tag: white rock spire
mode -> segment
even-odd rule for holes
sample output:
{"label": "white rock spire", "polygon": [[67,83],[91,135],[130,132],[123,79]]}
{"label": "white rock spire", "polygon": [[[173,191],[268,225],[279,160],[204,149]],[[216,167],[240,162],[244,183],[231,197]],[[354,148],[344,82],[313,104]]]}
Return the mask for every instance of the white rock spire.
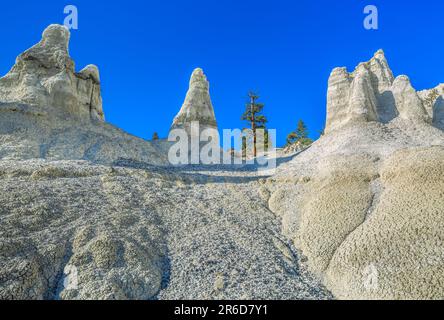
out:
{"label": "white rock spire", "polygon": [[209,92],[209,83],[202,69],[197,67],[193,72],[190,79],[188,91],[186,95],[185,100],[179,112],[174,119],[172,124],[171,129],[184,128],[189,133],[191,122],[195,121],[199,122],[200,131],[208,128],[217,129],[217,125],[213,107]]}

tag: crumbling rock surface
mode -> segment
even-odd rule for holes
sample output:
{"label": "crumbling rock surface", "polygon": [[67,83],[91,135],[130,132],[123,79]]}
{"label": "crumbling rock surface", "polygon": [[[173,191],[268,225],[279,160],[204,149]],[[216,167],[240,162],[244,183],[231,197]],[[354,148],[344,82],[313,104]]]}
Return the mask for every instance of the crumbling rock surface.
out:
{"label": "crumbling rock surface", "polygon": [[[0,214],[1,225],[0,230],[0,299],[148,299],[154,297],[161,288],[166,252],[164,235],[155,209],[156,197],[142,192],[146,187],[142,176],[125,175],[122,171],[100,166],[92,166],[84,162],[60,162],[48,163],[39,159],[25,162],[16,162],[1,161],[0,166],[0,200],[2,204]],[[76,282],[75,287],[64,286],[65,272],[75,270]],[[161,182],[154,176],[150,183]]]}
{"label": "crumbling rock surface", "polygon": [[257,193],[259,182],[254,171],[240,173],[220,170],[204,172],[204,167],[187,170],[164,169],[133,161],[122,161],[114,167],[94,165],[86,161],[50,161],[42,160],[10,161],[2,160],[0,166],[0,299],[268,299],[331,299],[330,294],[299,260],[296,250],[280,232],[280,224]]}
{"label": "crumbling rock surface", "polygon": [[368,219],[347,236],[331,258],[326,277],[329,286],[338,297],[348,297],[378,299],[439,299],[443,297],[444,287],[442,282],[444,274],[444,237],[443,233],[444,221],[443,217],[444,187],[444,147],[439,147],[405,149],[396,152],[384,162],[380,170],[381,176],[381,184],[384,188]]}

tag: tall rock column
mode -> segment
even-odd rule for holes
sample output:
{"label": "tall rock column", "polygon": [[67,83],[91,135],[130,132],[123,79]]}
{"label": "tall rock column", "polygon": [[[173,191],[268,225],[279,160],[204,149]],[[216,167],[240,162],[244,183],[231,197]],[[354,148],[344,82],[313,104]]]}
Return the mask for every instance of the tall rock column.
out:
{"label": "tall rock column", "polygon": [[413,88],[409,79],[407,76],[400,76],[395,79],[392,89],[393,95],[395,99],[397,109],[400,117],[406,120],[418,122],[426,122],[430,120],[430,118],[427,113],[420,98],[414,88]]}
{"label": "tall rock column", "polygon": [[193,72],[190,79],[188,91],[186,95],[185,100],[179,112],[174,119],[170,130],[181,128],[186,130],[188,134],[191,134],[191,122],[198,122],[200,131],[201,132],[206,129],[212,129],[217,130],[217,124],[209,92],[209,83],[202,69],[196,68]]}
{"label": "tall rock column", "polygon": [[376,107],[377,109],[377,97],[374,89],[371,83],[371,74],[366,64],[360,64],[356,70],[354,76],[350,89],[349,97],[348,114],[349,114],[348,121],[362,122],[375,121],[377,120]]}
{"label": "tall rock column", "polygon": [[395,79],[393,73],[390,68],[386,59],[385,54],[383,50],[378,50],[374,55],[372,59],[367,63],[372,79],[372,85],[375,89],[378,94],[382,94],[386,91],[390,89]]}
{"label": "tall rock column", "polygon": [[204,164],[217,163],[220,159],[220,142],[215,115],[209,92],[209,83],[202,69],[198,68],[193,71],[190,79],[189,86],[184,102],[179,112],[174,119],[170,131],[170,135],[176,136],[177,132],[171,132],[180,129],[185,131],[185,137],[188,137],[188,148],[189,154],[187,155],[191,164],[195,164],[204,163]]}
{"label": "tall rock column", "polygon": [[350,75],[345,68],[337,68],[332,71],[328,82],[327,103],[327,114],[326,133],[333,130],[341,125],[347,121],[348,113],[348,107],[351,83],[351,79]]}

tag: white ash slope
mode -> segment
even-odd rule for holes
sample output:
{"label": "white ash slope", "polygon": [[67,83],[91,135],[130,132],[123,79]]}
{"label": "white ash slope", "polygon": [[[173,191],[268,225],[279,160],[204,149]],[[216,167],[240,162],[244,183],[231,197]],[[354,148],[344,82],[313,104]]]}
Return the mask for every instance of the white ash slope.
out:
{"label": "white ash slope", "polygon": [[[260,192],[263,181],[257,177],[255,167],[250,171],[234,171],[230,168],[209,169],[203,167],[188,170],[192,183],[183,185],[180,191],[173,192],[169,198],[175,205],[168,203],[157,207],[168,232],[168,250],[171,260],[170,280],[168,285],[158,296],[162,299],[330,299],[333,298],[300,261],[296,251],[289,240],[281,235],[281,223],[267,208],[267,195]],[[172,213],[173,207],[178,213]]]}
{"label": "white ash slope", "polygon": [[[158,198],[151,190],[164,183],[160,175],[144,173],[130,175],[124,171],[103,166],[94,166],[84,161],[65,161],[49,162],[42,160],[23,161],[0,161],[0,265],[0,299],[148,299],[154,296],[160,288],[163,272],[163,263],[166,253],[164,235],[155,209]],[[76,267],[78,272],[78,288],[74,290],[63,290],[63,271],[67,266]],[[145,180],[148,175],[151,179]]]}
{"label": "white ash slope", "polygon": [[426,91],[418,94],[412,87],[406,76],[393,77],[382,51],[378,51],[369,62],[360,64],[351,75],[343,68],[335,69],[329,79],[326,133],[308,149],[296,156],[292,161],[282,165],[276,174],[267,184],[272,193],[269,203],[270,209],[283,218],[284,233],[293,238],[296,245],[307,256],[311,270],[323,276],[328,287],[339,298],[368,299],[441,299],[444,295],[444,253],[442,249],[444,244],[444,132],[439,129],[442,117],[439,90],[433,90],[433,96]]}
{"label": "white ash slope", "polygon": [[29,159],[38,158],[56,160],[87,160],[108,164],[120,158],[131,158],[141,161],[159,164],[166,164],[166,159],[161,152],[148,142],[130,135],[115,127],[104,122],[99,72],[96,66],[90,65],[76,73],[73,60],[69,57],[68,49],[70,34],[64,26],[51,25],[44,31],[40,42],[17,57],[16,63],[8,74],[0,79],[0,159]]}
{"label": "white ash slope", "polygon": [[[0,161],[0,271],[0,299],[260,299],[328,299],[332,297],[316,279],[302,266],[292,245],[280,234],[281,225],[258,193],[261,185],[254,172],[239,172],[220,169],[205,172],[201,169],[163,169],[131,161],[121,162],[115,167],[92,165],[84,161],[56,161],[31,160],[27,161]],[[78,273],[78,290],[63,289],[63,270],[68,266],[76,266]]]}

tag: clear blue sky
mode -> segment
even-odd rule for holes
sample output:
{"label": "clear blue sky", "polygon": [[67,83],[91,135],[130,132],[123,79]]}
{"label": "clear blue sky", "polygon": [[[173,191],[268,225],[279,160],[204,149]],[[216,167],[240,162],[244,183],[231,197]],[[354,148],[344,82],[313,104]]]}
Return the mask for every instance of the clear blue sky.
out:
{"label": "clear blue sky", "polygon": [[[79,29],[72,32],[70,51],[78,70],[91,63],[98,65],[101,73],[105,115],[108,121],[137,136],[149,139],[155,130],[162,136],[166,136],[172,120],[182,104],[192,69],[202,67],[209,78],[212,99],[220,129],[244,127],[240,119],[247,93],[250,89],[258,90],[265,105],[265,112],[269,119],[269,128],[277,128],[278,144],[284,143],[286,135],[296,127],[297,120],[301,118],[306,122],[314,139],[324,126],[327,82],[330,71],[337,66],[347,66],[350,70],[361,61],[368,60],[378,48],[384,49],[395,75],[408,74],[417,90],[432,87],[444,81],[444,2],[439,0],[405,1],[358,0],[324,1],[302,0],[274,1],[192,1],[91,1],[2,1],[0,15],[0,74],[5,74],[13,64],[17,55],[38,41],[44,28],[51,23],[64,23],[63,7],[68,4],[77,5],[79,12]],[[370,3],[379,8],[379,31],[370,31],[363,29],[363,8]]]}

